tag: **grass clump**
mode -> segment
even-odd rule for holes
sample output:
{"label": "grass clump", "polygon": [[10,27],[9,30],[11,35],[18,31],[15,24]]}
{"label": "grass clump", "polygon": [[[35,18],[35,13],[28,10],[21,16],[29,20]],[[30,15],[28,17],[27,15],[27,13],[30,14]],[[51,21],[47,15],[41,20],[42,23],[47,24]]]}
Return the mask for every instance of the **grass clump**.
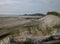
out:
{"label": "grass clump", "polygon": [[19,29],[14,30],[16,31],[10,33],[10,35],[14,36],[12,37],[18,36],[19,32],[20,33]]}
{"label": "grass clump", "polygon": [[53,28],[54,28],[58,31],[56,32],[60,32],[60,24],[56,25],[54,25]]}
{"label": "grass clump", "polygon": [[46,25],[45,28],[42,28],[38,25],[36,26],[38,31],[43,32],[41,33],[45,36],[46,35],[51,35],[53,31],[53,28]]}
{"label": "grass clump", "polygon": [[54,25],[53,28],[55,28],[59,29],[60,28],[60,24],[56,25]]}

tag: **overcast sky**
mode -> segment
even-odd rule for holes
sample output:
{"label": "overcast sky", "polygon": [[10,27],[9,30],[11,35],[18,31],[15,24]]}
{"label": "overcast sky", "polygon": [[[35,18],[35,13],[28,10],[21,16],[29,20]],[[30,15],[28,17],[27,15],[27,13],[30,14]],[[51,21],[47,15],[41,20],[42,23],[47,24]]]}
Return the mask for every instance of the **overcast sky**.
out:
{"label": "overcast sky", "polygon": [[60,0],[0,0],[0,14],[14,14],[18,15],[18,14],[31,13],[45,13],[49,11],[55,11],[60,12]]}

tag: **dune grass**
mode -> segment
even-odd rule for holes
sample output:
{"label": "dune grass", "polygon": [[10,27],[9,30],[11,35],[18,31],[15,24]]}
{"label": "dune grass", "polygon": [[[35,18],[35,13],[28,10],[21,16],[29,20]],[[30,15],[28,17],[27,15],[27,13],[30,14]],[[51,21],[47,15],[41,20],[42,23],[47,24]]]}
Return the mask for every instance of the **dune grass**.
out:
{"label": "dune grass", "polygon": [[47,12],[47,15],[54,15],[60,17],[60,13],[53,11],[49,12]]}
{"label": "dune grass", "polygon": [[19,31],[21,30],[17,29],[15,31],[10,33],[11,36],[12,34],[12,37],[19,36],[17,35],[21,32]]}
{"label": "dune grass", "polygon": [[55,28],[60,29],[60,24],[56,25],[54,25],[53,28]]}

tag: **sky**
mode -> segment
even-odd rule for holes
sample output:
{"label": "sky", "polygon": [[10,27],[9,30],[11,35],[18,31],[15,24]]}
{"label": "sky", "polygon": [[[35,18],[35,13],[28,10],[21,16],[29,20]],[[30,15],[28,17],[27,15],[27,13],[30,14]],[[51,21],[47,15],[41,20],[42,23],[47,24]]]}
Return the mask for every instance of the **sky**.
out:
{"label": "sky", "polygon": [[27,14],[32,13],[47,13],[49,11],[55,11],[60,12],[60,0],[0,0],[0,16],[1,14],[6,15],[14,15],[25,14],[29,13]]}

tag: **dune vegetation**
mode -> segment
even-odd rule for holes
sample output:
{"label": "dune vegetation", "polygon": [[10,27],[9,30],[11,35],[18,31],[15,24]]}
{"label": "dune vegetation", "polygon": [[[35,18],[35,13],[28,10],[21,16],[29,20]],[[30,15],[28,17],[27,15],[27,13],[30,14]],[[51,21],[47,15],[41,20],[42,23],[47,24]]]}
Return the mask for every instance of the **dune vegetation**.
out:
{"label": "dune vegetation", "polygon": [[54,15],[60,17],[60,13],[53,11],[49,12],[47,12],[47,15]]}

